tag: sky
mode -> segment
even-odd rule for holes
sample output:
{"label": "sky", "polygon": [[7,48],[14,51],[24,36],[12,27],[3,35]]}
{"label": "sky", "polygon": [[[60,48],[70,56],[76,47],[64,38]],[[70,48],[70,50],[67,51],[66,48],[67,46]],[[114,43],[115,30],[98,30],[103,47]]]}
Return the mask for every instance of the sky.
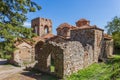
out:
{"label": "sky", "polygon": [[[42,7],[43,8],[39,11],[30,13],[27,14],[28,19],[24,24],[25,26],[30,27],[31,27],[31,20],[37,17],[47,18],[52,20],[53,26],[53,33],[56,34],[56,28],[61,24],[66,22],[72,25],[75,25],[75,22],[80,19],[83,18],[88,19],[86,20],[90,20],[91,24],[92,25],[96,25],[100,28],[104,29],[104,28],[107,24],[107,22],[111,21],[115,16],[119,16],[120,18],[120,0],[32,0],[34,1]],[[106,33],[106,30],[105,31]]]}

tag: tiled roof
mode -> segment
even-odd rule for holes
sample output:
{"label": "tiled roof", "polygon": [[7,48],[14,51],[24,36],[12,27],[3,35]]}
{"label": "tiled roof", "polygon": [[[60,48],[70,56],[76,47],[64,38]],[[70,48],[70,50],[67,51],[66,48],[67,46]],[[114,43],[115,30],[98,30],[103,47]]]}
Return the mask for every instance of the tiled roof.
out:
{"label": "tiled roof", "polygon": [[78,27],[74,29],[72,29],[72,30],[85,29],[98,29],[104,31],[103,29],[99,28],[95,25],[94,26],[84,25],[85,26]]}
{"label": "tiled roof", "polygon": [[76,22],[81,21],[81,22],[84,21],[90,21],[88,20],[83,18],[79,20]]}
{"label": "tiled roof", "polygon": [[42,37],[44,39],[48,39],[53,37],[56,36],[50,33]]}
{"label": "tiled roof", "polygon": [[52,37],[48,40],[50,41],[54,41],[56,38],[60,38],[64,40],[68,40],[70,38],[66,38],[62,36],[57,36],[59,35]]}
{"label": "tiled roof", "polygon": [[71,28],[73,27],[67,23],[62,23],[64,24],[60,24],[56,30],[63,29],[64,27]]}
{"label": "tiled roof", "polygon": [[104,34],[104,39],[108,39],[111,40],[112,38],[112,36],[107,34]]}
{"label": "tiled roof", "polygon": [[36,42],[42,40],[40,41],[44,41],[44,39],[39,36],[34,37],[32,39]]}
{"label": "tiled roof", "polygon": [[15,47],[16,45],[16,47],[24,42],[32,46],[33,44],[33,42],[27,39],[19,39],[18,41],[18,38],[14,44]]}

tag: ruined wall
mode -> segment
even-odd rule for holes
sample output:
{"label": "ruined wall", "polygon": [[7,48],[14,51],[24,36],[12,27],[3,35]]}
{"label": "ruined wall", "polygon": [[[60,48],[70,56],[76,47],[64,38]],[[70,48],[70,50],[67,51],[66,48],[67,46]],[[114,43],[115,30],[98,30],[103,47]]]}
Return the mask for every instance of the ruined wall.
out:
{"label": "ruined wall", "polygon": [[37,67],[37,69],[39,69],[41,71],[45,72],[50,73],[50,67],[51,63],[50,65],[51,61],[50,59],[52,54],[53,55],[55,56],[54,62],[55,70],[54,74],[59,77],[63,78],[65,75],[69,75],[73,73],[78,71],[79,70],[84,68],[93,63],[92,58],[93,60],[93,50],[91,45],[86,45],[85,49],[80,42],[76,41],[71,41],[59,43],[54,42],[50,41],[50,42],[45,44],[43,48],[41,50],[38,56],[39,56]]}
{"label": "ruined wall", "polygon": [[[35,67],[37,69],[43,72],[45,72],[56,75],[58,77],[63,77],[63,59],[64,61],[63,56],[63,51],[60,47],[53,43],[45,43],[42,48],[41,50],[40,48],[40,52],[38,54],[38,62]],[[54,73],[51,73],[50,67],[51,65],[55,67],[55,69]],[[53,61],[54,65],[52,65],[51,61],[51,57],[52,55],[55,56]]]}

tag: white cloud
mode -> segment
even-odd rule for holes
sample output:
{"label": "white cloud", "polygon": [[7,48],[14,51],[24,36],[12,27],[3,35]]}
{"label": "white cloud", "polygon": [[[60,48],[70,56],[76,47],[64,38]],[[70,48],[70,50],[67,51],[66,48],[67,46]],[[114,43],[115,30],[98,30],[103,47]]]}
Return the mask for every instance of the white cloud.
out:
{"label": "white cloud", "polygon": [[25,27],[29,27],[30,28],[31,27],[31,23],[29,22],[25,22],[24,25]]}

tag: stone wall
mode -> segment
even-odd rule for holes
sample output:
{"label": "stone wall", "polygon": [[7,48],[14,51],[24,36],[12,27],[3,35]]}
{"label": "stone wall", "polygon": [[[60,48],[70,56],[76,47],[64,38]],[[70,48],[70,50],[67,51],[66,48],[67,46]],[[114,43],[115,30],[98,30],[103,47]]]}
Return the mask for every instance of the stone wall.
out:
{"label": "stone wall", "polygon": [[102,49],[102,54],[99,56],[101,61],[102,60],[103,60],[112,56],[113,54],[113,39],[107,39],[109,40],[104,39]]}
{"label": "stone wall", "polygon": [[[90,45],[92,49],[94,52],[92,53],[94,58],[92,59],[94,62],[98,62],[98,58],[102,51],[101,52],[103,37],[103,31],[102,30],[92,29],[74,29],[76,30],[71,30],[71,40],[74,41],[79,41],[81,44],[82,42],[82,44],[84,48],[88,45]],[[89,49],[88,47],[87,52]]]}
{"label": "stone wall", "polygon": [[45,43],[43,48],[41,50],[38,56],[39,56],[38,63],[36,66],[37,69],[44,72],[50,73],[50,69],[51,61],[50,59],[52,54],[53,55],[55,56],[54,61],[55,70],[54,74],[59,77],[62,78],[66,75],[69,75],[75,72],[77,72],[77,71],[86,67],[93,63],[93,53],[92,55],[93,51],[92,47],[91,45],[87,45],[86,44],[85,49],[80,42],[76,41],[71,41],[59,43],[54,42],[50,41],[49,43]]}
{"label": "stone wall", "polygon": [[11,63],[19,66],[25,66],[30,63],[35,61],[35,59],[34,48],[30,45],[24,42],[23,43],[17,46],[16,48],[17,48],[12,55]]}
{"label": "stone wall", "polygon": [[[50,19],[40,18],[36,18],[32,20],[31,23],[33,30],[34,33],[36,33],[35,29],[36,30],[35,28],[37,28],[37,35],[41,37],[45,35],[46,35],[48,33],[52,33],[52,21]],[[48,29],[47,33],[46,32],[45,28],[49,28]]]}
{"label": "stone wall", "polygon": [[70,36],[70,28],[66,27],[63,28],[58,30],[57,29],[57,34],[58,36],[62,36],[66,38],[69,38]]}
{"label": "stone wall", "polygon": [[94,61],[97,62],[98,62],[99,58],[99,54],[100,56],[102,54],[102,50],[103,38],[103,31],[99,30],[95,30],[95,36],[94,49]]}
{"label": "stone wall", "polygon": [[[64,61],[63,56],[63,49],[59,46],[58,46],[54,43],[44,43],[43,47],[41,48],[39,53],[38,54],[38,62],[35,67],[37,69],[40,71],[45,72],[56,75],[58,77],[63,77],[63,59]],[[55,67],[55,69],[54,73],[51,73],[50,67],[51,65]],[[54,60],[53,61],[54,65],[52,65],[51,60],[52,62],[51,58],[52,54],[54,56]]]}
{"label": "stone wall", "polygon": [[64,48],[64,76],[67,75],[69,75],[78,71],[79,70],[84,68],[93,63],[92,61],[93,57],[93,53],[92,55],[93,51],[92,46],[88,45],[84,48],[80,42],[76,41],[70,41],[66,43],[62,43],[65,44],[62,46],[64,46],[63,50]]}
{"label": "stone wall", "polygon": [[92,46],[93,47],[94,47],[94,43],[95,39],[94,40],[95,35],[95,31],[92,29],[74,29],[76,30],[71,30],[71,40],[74,41],[79,41],[81,44],[82,42],[82,44],[84,47],[88,44]]}

